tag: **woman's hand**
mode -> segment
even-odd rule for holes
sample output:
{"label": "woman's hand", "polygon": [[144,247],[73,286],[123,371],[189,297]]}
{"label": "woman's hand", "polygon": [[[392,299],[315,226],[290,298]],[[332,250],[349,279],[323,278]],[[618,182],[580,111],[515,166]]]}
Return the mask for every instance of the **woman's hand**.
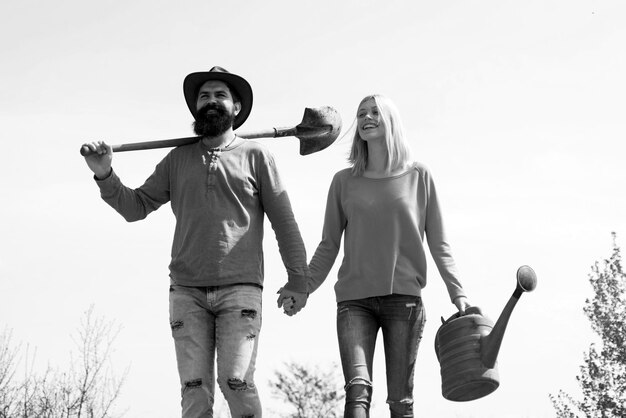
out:
{"label": "woman's hand", "polygon": [[457,308],[459,312],[460,316],[465,314],[465,310],[471,306],[465,296],[460,296],[456,298],[455,298],[453,302]]}
{"label": "woman's hand", "polygon": [[277,302],[278,307],[283,308],[285,315],[292,316],[299,312],[301,309],[305,307],[308,297],[308,293],[303,293],[295,292],[282,288],[278,292],[279,294]]}

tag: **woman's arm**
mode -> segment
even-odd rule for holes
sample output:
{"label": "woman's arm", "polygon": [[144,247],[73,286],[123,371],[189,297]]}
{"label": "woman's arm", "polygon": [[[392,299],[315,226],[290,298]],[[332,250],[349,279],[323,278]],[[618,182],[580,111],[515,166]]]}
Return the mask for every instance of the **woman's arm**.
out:
{"label": "woman's arm", "polygon": [[427,207],[425,225],[426,235],[431,254],[441,276],[447,288],[451,300],[459,309],[464,311],[467,301],[464,291],[459,279],[459,275],[445,231],[441,210],[434,182],[429,172],[425,169],[424,174],[424,179],[427,192]]}
{"label": "woman's arm", "polygon": [[322,238],[309,264],[311,276],[307,284],[307,289],[309,293],[313,292],[324,282],[336,259],[340,246],[343,232],[347,224],[347,220],[341,204],[342,188],[343,184],[341,172],[335,175],[329,189],[322,233]]}

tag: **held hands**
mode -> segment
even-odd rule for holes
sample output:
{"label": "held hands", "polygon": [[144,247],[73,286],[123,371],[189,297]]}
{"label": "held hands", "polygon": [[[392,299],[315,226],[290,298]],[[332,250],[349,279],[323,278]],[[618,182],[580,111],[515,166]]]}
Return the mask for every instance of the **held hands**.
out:
{"label": "held hands", "polygon": [[305,307],[308,298],[308,294],[304,293],[296,292],[291,291],[284,288],[280,288],[278,292],[279,296],[277,302],[278,308],[283,308],[285,315],[292,316],[299,312],[301,309]]}
{"label": "held hands", "polygon": [[454,301],[453,301],[458,310],[460,315],[464,315],[465,314],[465,310],[471,306],[467,300],[467,297],[463,296],[462,296],[455,298]]}
{"label": "held hands", "polygon": [[111,172],[112,158],[113,151],[109,145],[102,141],[93,141],[82,145],[88,148],[94,153],[89,155],[85,156],[85,160],[88,166],[98,179],[103,179],[109,176],[110,172]]}

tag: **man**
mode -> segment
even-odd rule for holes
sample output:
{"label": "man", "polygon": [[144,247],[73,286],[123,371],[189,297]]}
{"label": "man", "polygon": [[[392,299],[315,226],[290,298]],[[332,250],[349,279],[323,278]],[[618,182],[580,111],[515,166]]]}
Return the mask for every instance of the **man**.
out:
{"label": "man", "polygon": [[262,243],[264,214],[268,216],[276,235],[282,259],[288,273],[288,281],[279,297],[306,301],[306,282],[309,275],[304,245],[286,192],[281,182],[273,157],[264,146],[235,136],[234,130],[244,123],[252,108],[252,89],[246,80],[219,67],[213,67],[210,71],[188,74],[183,83],[184,97],[195,120],[193,129],[202,139],[196,143],[173,149],[156,167],[154,172],[141,187],[134,189],[124,186],[112,168],[112,151],[110,146],[101,141],[84,144],[96,153],[85,158],[100,189],[101,197],[129,222],[143,219],[166,202],[170,202],[176,221],[170,264],[170,321],[181,383],[182,417],[211,417],[214,397],[215,361],[217,356],[217,381],[228,403],[233,417],[262,417],[261,407],[254,381],[255,362],[261,325],[261,307],[263,280],[263,258]]}

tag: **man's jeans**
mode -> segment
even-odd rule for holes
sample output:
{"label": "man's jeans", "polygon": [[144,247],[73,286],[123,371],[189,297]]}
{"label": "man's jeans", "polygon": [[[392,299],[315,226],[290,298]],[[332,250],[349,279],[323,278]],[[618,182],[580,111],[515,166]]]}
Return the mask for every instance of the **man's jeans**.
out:
{"label": "man's jeans", "polygon": [[261,328],[262,288],[252,285],[235,285],[215,287],[190,287],[171,285],[169,297],[170,305],[170,323],[175,345],[181,388],[182,418],[213,417],[213,408],[215,384],[215,357],[217,353],[217,382],[229,405],[232,417],[260,418],[262,414],[260,402],[254,382],[254,375],[259,333]]}
{"label": "man's jeans", "polygon": [[345,381],[346,399],[344,418],[368,418],[372,391],[372,366],[378,329],[382,328],[384,343],[388,394],[387,401],[389,405],[391,418],[413,418],[413,391],[414,369],[418,346],[421,339],[425,321],[424,309],[420,296],[394,295],[339,302],[337,310],[337,328],[340,352]]}

